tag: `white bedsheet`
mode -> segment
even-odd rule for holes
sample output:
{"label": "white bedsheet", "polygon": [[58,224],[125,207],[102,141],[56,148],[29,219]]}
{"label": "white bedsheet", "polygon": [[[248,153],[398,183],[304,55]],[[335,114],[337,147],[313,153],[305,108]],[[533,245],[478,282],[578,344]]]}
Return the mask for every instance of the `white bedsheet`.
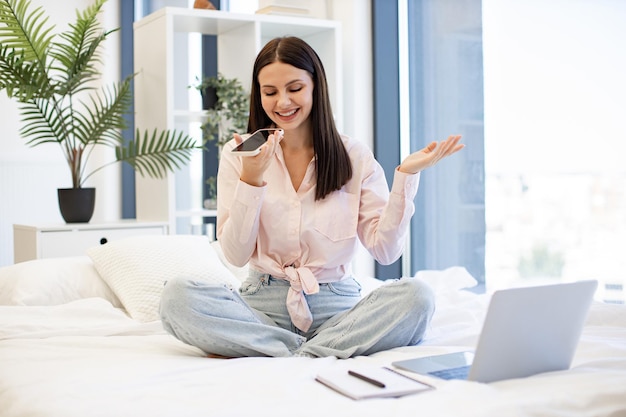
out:
{"label": "white bedsheet", "polygon": [[[401,416],[626,416],[626,306],[597,304],[593,305],[571,370],[489,384],[460,381],[427,380],[437,385],[437,390],[398,399],[350,400],[314,381],[315,374],[326,367],[347,366],[357,363],[387,365],[393,360],[473,348],[483,320],[488,297],[459,289],[473,284],[473,280],[461,268],[420,274],[436,289],[438,307],[424,342],[418,346],[399,348],[369,356],[345,360],[330,358],[272,358],[208,359],[199,350],[184,344],[163,332],[159,322],[141,323],[135,321],[103,299],[89,298],[57,306],[31,307],[0,307],[0,417],[44,416],[48,417],[123,416],[374,416],[380,417]],[[368,292],[377,283],[368,281],[364,286]]]}

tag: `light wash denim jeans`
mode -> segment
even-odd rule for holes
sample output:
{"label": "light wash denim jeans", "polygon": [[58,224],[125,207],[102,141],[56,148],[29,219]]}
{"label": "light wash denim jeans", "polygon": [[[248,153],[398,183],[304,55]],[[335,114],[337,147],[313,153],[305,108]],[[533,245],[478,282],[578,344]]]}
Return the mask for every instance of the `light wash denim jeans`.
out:
{"label": "light wash denim jeans", "polygon": [[289,282],[253,271],[238,291],[199,280],[179,278],[171,280],[165,284],[161,300],[160,313],[164,328],[181,341],[199,348],[208,353],[231,357],[262,356],[282,357],[295,356],[321,357],[332,356],[343,358],[369,354],[401,346],[415,345],[420,341],[427,327],[434,310],[434,294],[428,286],[416,278],[404,278],[386,283],[361,300],[360,285],[353,279],[320,285],[319,293],[306,296],[313,319],[311,329],[304,334],[292,324],[285,303]]}

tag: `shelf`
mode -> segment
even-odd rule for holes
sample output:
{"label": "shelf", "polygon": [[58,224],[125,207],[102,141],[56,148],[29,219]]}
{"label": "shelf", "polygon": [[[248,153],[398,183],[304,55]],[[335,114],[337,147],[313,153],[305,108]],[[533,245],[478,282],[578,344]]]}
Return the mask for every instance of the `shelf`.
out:
{"label": "shelf", "polygon": [[176,122],[193,123],[203,123],[207,117],[205,111],[200,111],[178,110],[174,110],[174,115]]}
{"label": "shelf", "polygon": [[288,32],[298,36],[308,37],[330,29],[336,29],[340,23],[335,21],[304,17],[257,14],[244,14],[222,11],[172,7],[166,7],[156,11],[133,25],[135,29],[150,24],[155,20],[163,18],[167,16],[172,18],[174,32],[199,33],[218,36],[240,29],[245,26],[259,22],[264,35],[272,37],[283,36]]}
{"label": "shelf", "polygon": [[217,215],[217,210],[197,209],[193,209],[191,210],[180,210],[176,211],[176,217],[178,218],[189,217],[197,217],[195,216],[204,217],[216,217]]}

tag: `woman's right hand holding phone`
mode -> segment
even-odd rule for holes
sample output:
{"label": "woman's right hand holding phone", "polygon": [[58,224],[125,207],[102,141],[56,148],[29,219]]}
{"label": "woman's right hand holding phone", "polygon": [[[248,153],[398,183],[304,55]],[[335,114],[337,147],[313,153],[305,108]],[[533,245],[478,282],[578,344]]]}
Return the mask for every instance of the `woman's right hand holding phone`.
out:
{"label": "woman's right hand holding phone", "polygon": [[[260,151],[257,155],[250,157],[242,157],[242,168],[240,180],[252,186],[261,186],[265,185],[264,178],[264,173],[268,168],[280,142],[283,137],[283,130],[278,129],[274,131],[274,133],[269,135],[268,140],[260,147]],[[234,137],[237,144],[241,143],[243,139],[239,134],[235,134]]]}

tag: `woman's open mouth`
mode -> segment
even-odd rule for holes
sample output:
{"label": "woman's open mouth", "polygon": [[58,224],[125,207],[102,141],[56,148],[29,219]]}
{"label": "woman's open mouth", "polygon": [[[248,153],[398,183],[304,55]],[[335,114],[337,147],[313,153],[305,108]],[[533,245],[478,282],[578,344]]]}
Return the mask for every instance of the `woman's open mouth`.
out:
{"label": "woman's open mouth", "polygon": [[277,112],[275,113],[281,121],[288,122],[295,118],[299,111],[299,109],[294,109],[289,111],[283,112]]}

